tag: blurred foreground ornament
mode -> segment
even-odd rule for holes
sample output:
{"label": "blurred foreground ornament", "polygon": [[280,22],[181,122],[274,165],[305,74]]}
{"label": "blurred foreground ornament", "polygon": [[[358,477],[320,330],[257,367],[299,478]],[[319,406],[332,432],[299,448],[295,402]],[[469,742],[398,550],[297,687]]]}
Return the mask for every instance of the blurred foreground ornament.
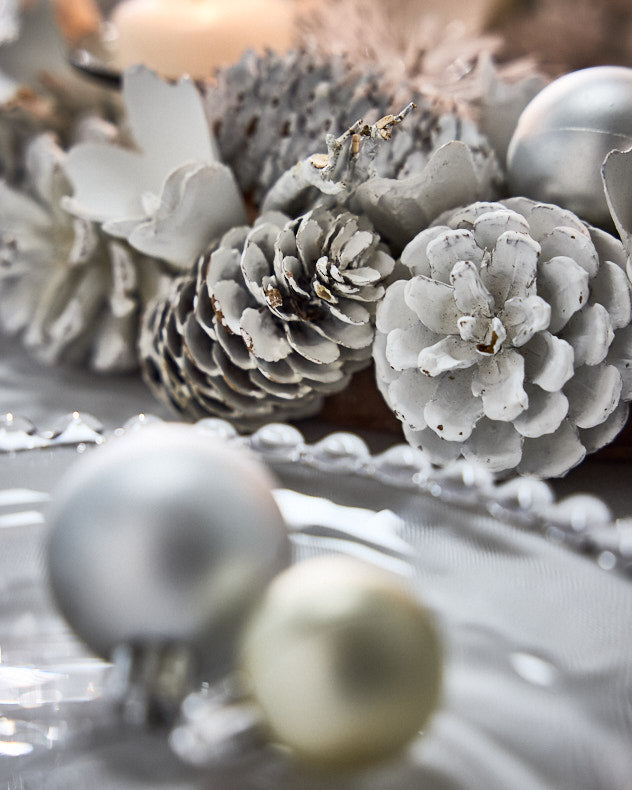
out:
{"label": "blurred foreground ornament", "polygon": [[586,227],[577,217],[562,208],[515,197],[501,203],[478,203],[442,216],[407,245],[401,259],[413,277],[391,284],[378,310],[374,354],[379,388],[402,424],[409,442],[426,450],[434,462],[442,465],[461,456],[481,462],[494,472],[513,470],[526,475],[546,477],[561,476],[590,453],[613,440],[625,422],[632,393],[632,350],[630,285],[626,276],[626,253],[620,241],[601,230]]}
{"label": "blurred foreground ornament", "polygon": [[442,653],[439,636],[430,613],[402,587],[399,578],[358,561],[339,556],[318,558],[298,563],[278,576],[269,587],[246,628],[240,651],[240,669],[245,687],[259,707],[272,739],[290,748],[295,757],[323,769],[353,769],[395,755],[426,725],[439,702],[442,670]]}
{"label": "blurred foreground ornament", "polygon": [[138,671],[143,678],[152,673],[152,656],[159,655],[185,669],[194,682],[218,680],[234,666],[236,641],[244,620],[271,578],[289,562],[289,543],[283,520],[271,493],[272,481],[265,469],[252,457],[184,425],[158,425],[110,442],[89,457],[85,457],[59,493],[50,512],[49,572],[54,598],[76,633],[98,654],[111,660],[121,649],[132,662],[131,675]]}
{"label": "blurred foreground ornament", "polygon": [[612,223],[601,180],[601,165],[611,149],[623,150],[632,147],[632,68],[603,66],[591,68],[565,75],[549,85],[530,102],[521,115],[509,147],[507,162],[511,193],[567,207],[581,218],[600,227],[610,227]]}

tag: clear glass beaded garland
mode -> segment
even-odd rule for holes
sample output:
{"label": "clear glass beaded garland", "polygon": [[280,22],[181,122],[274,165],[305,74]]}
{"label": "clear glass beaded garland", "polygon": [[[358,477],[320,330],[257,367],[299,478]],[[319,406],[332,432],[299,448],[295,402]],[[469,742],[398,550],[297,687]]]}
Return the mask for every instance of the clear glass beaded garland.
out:
{"label": "clear glass beaded garland", "polygon": [[[274,752],[246,752],[207,764],[202,774],[190,770],[168,754],[162,737],[122,728],[108,699],[109,665],[89,656],[54,613],[43,582],[43,506],[77,451],[100,452],[94,445],[110,439],[93,419],[74,413],[56,431],[41,432],[16,416],[2,424],[4,492],[1,498],[3,607],[0,622],[1,663],[0,776],[14,788],[65,787],[186,789],[218,786],[236,788],[406,788],[428,782],[438,788],[523,788],[558,787],[622,789],[632,772],[628,746],[632,732],[630,692],[632,653],[626,631],[632,612],[632,589],[626,577],[632,560],[632,527],[624,521],[612,522],[608,509],[593,497],[574,497],[556,503],[548,485],[524,479],[497,485],[482,471],[464,461],[438,473],[419,452],[403,445],[373,456],[360,437],[343,432],[310,445],[294,427],[270,424],[250,437],[238,437],[228,423],[212,419],[198,423],[197,430],[251,447],[268,462],[282,483],[276,497],[291,529],[296,560],[327,552],[349,553],[400,573],[437,614],[448,648],[444,705],[429,729],[402,758],[362,774],[328,780],[304,775]],[[19,435],[27,445],[37,436],[49,447],[20,453]],[[120,430],[139,430],[154,417],[137,417]]]}

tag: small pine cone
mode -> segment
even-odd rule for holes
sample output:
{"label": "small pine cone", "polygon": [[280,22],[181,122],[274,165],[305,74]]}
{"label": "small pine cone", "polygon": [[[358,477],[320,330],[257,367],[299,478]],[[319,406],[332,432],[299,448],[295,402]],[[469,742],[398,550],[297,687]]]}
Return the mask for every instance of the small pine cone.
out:
{"label": "small pine cone", "polygon": [[253,228],[235,228],[224,236],[217,247],[200,259],[194,276],[179,279],[169,299],[160,301],[148,314],[140,341],[145,377],[157,396],[188,417],[220,416],[247,430],[268,420],[300,418],[319,411],[323,396],[344,389],[352,373],[370,363],[375,307],[384,292],[384,280],[392,273],[394,262],[367,221],[345,211],[334,213],[321,207],[293,221],[279,213],[264,214]]}
{"label": "small pine cone", "polygon": [[379,72],[355,69],[341,59],[320,57],[304,52],[294,51],[282,56],[270,53],[262,58],[249,51],[239,62],[218,72],[216,82],[204,85],[205,107],[215,133],[222,161],[230,166],[243,193],[253,198],[256,205],[282,174],[311,152],[323,150],[323,141],[328,133],[338,134],[360,118],[371,124],[413,98],[419,107],[397,131],[390,143],[381,147],[374,162],[378,176],[403,177],[421,170],[434,150],[450,140],[461,140],[470,146],[482,162],[496,161],[491,148],[473,123],[460,115],[455,109],[418,95],[417,91],[393,84]]}
{"label": "small pine cone", "polygon": [[401,259],[412,277],[392,284],[378,310],[374,352],[379,390],[402,423],[408,442],[427,451],[438,465],[461,456],[484,463],[495,472],[510,470],[543,478],[563,475],[591,452],[611,441],[626,421],[632,390],[630,359],[631,290],[625,272],[626,257],[622,244],[608,233],[587,226],[567,210],[518,197],[500,203],[478,203],[443,215],[407,245]]}
{"label": "small pine cone", "polygon": [[144,305],[158,293],[166,277],[159,263],[139,256],[125,244],[107,237],[92,222],[72,217],[59,207],[61,198],[69,189],[62,172],[63,152],[49,135],[41,135],[29,144],[25,157],[28,191],[19,191],[0,181],[0,324],[6,333],[21,335],[24,345],[41,361],[47,364],[67,362],[86,366],[101,372],[127,371],[138,367],[136,348],[140,314]]}

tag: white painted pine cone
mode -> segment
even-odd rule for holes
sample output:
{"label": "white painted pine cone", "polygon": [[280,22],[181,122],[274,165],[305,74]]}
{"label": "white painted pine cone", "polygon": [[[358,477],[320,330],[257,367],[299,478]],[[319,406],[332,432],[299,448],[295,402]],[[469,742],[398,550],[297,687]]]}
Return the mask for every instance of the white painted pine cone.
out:
{"label": "white painted pine cone", "polygon": [[299,50],[283,55],[268,53],[262,56],[249,51],[235,64],[219,70],[214,81],[203,86],[205,106],[215,134],[221,158],[232,170],[242,191],[259,205],[266,193],[283,174],[310,153],[325,150],[323,143],[328,133],[338,134],[362,117],[369,124],[396,110],[403,104],[413,99],[419,107],[397,130],[389,144],[380,146],[373,162],[376,173],[383,177],[402,178],[422,170],[434,150],[451,140],[462,140],[472,151],[483,169],[496,169],[496,159],[488,142],[474,123],[456,110],[449,109],[410,86],[392,84],[379,66],[359,68],[342,58],[325,57]]}
{"label": "white painted pine cone", "polygon": [[378,310],[374,355],[379,389],[399,419],[409,442],[426,450],[438,465],[462,456],[479,461],[495,472],[513,471],[539,477],[562,476],[588,453],[610,442],[625,423],[632,391],[630,324],[631,312],[630,287],[625,273],[626,257],[622,243],[605,232],[590,228],[568,211],[521,197],[495,203],[477,203],[443,215],[429,228],[418,234],[404,249],[401,260],[412,277],[392,284]]}
{"label": "white painted pine cone", "polygon": [[227,233],[216,248],[200,259],[196,273],[180,280],[170,298],[159,303],[147,316],[140,344],[146,379],[157,396],[192,419],[212,415],[229,419],[245,429],[269,420],[288,419],[311,415],[319,410],[323,396],[344,389],[354,371],[367,366],[371,357],[376,303],[384,294],[383,280],[391,274],[395,263],[367,221],[345,211],[331,212],[321,207],[294,221],[279,213],[264,214],[253,228],[235,228]]}
{"label": "white painted pine cone", "polygon": [[63,173],[64,153],[50,135],[40,135],[28,145],[25,160],[28,180],[23,191],[0,181],[0,325],[5,332],[20,335],[25,346],[45,364],[67,363],[81,364],[101,372],[123,371],[138,368],[136,348],[140,314],[145,303],[157,294],[165,277],[160,262],[146,260],[123,243],[105,236],[96,225],[85,219],[71,217],[60,205],[61,198],[70,190]]}

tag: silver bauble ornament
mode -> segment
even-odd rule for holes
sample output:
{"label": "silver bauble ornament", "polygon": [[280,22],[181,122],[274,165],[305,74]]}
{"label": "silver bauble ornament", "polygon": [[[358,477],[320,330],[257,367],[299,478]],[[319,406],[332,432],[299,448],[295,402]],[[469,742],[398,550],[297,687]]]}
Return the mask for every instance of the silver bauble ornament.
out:
{"label": "silver bauble ornament", "polygon": [[271,493],[272,479],[254,457],[185,425],[160,424],[114,440],[83,459],[59,491],[51,509],[48,551],[50,583],[58,606],[78,635],[98,654],[109,659],[119,645],[158,647],[173,645],[188,647],[196,658],[200,676],[211,681],[233,668],[235,641],[245,619],[272,577],[289,563],[289,541],[283,520]]}
{"label": "silver bauble ornament", "polygon": [[601,176],[601,166],[607,154],[614,149],[623,150],[632,146],[632,68],[601,65],[567,74],[548,85],[528,104],[521,115],[508,149],[507,164],[511,193],[555,204],[569,209],[583,219],[601,227],[610,226],[612,222],[606,201]]}
{"label": "silver bauble ornament", "polygon": [[400,580],[385,571],[349,558],[328,556],[302,562],[283,572],[273,581],[246,628],[239,663],[248,692],[257,703],[272,738],[290,748],[298,759],[324,769],[358,767],[396,754],[424,727],[438,703],[441,683],[441,644],[431,615],[401,585]]}

